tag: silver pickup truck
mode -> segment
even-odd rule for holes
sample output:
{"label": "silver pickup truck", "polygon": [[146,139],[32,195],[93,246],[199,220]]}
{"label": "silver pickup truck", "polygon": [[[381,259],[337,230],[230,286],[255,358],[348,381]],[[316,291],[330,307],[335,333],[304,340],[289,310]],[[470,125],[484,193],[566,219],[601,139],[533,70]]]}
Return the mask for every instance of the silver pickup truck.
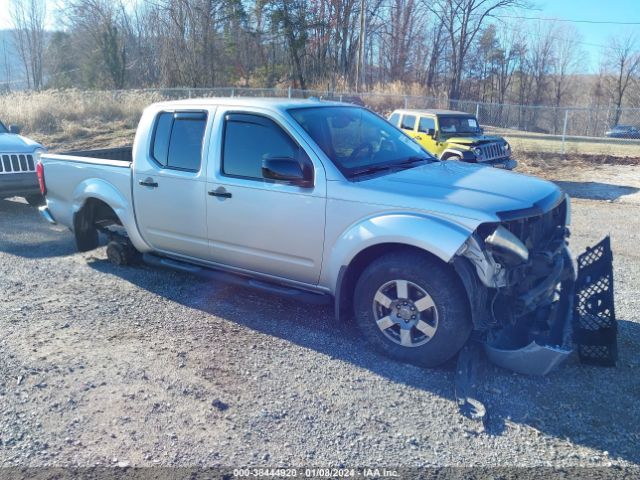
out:
{"label": "silver pickup truck", "polygon": [[315,100],[213,98],[155,104],[144,110],[132,148],[44,155],[39,173],[46,204],[40,211],[49,222],[66,225],[74,232],[78,250],[86,251],[99,246],[99,231],[109,235],[108,258],[119,265],[141,256],[149,263],[191,271],[222,272],[251,286],[310,300],[332,299],[337,320],[353,319],[368,342],[396,359],[426,366],[440,365],[458,353],[474,329],[495,362],[519,371],[544,374],[570,352],[570,328],[575,272],[567,247],[570,198],[552,183],[534,177],[457,162],[438,161],[399,129],[365,108]]}

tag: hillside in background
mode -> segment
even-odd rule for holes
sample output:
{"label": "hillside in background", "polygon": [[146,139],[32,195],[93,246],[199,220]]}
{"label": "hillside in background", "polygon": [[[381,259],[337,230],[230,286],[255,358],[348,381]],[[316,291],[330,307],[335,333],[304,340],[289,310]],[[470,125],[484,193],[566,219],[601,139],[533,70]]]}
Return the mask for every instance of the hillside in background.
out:
{"label": "hillside in background", "polygon": [[23,67],[14,43],[13,32],[10,30],[0,30],[0,90],[4,90],[8,88],[13,89],[21,89],[26,87]]}

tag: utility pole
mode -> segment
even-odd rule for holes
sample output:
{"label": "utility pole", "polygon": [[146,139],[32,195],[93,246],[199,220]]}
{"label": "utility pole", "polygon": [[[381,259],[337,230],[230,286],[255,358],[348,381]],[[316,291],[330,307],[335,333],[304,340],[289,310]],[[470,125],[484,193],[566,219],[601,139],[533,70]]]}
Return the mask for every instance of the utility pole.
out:
{"label": "utility pole", "polygon": [[364,84],[364,75],[365,53],[366,21],[365,0],[361,0],[360,11],[360,16],[359,20],[360,26],[359,36],[358,55],[356,69],[356,93],[359,93],[360,89],[360,83]]}

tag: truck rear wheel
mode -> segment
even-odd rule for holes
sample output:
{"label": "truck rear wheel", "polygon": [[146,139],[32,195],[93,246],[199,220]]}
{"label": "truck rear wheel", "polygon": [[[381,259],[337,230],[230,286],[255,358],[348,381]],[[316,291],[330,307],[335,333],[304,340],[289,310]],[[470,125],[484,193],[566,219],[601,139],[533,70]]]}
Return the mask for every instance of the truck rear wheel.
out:
{"label": "truck rear wheel", "polygon": [[97,229],[92,226],[83,225],[82,228],[76,228],[74,232],[75,234],[76,248],[77,246],[78,251],[83,252],[89,251],[97,248],[99,240],[98,233]]}
{"label": "truck rear wheel", "polygon": [[463,286],[453,271],[439,260],[414,252],[394,252],[380,258],[364,270],[357,283],[354,296],[354,304],[357,323],[364,337],[378,350],[398,360],[422,366],[431,367],[442,364],[459,352],[471,333],[472,325],[468,302]]}

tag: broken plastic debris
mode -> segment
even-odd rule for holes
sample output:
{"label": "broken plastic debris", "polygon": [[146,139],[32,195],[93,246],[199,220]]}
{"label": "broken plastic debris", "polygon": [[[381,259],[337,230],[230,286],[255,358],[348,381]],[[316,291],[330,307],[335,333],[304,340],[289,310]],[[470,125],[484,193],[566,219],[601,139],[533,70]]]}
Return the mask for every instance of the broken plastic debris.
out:
{"label": "broken plastic debris", "polygon": [[559,347],[547,346],[541,346],[534,341],[524,347],[513,350],[508,350],[496,348],[488,344],[485,344],[485,351],[489,359],[495,364],[499,366],[522,374],[543,376],[547,374],[566,359],[572,352],[572,350]]}

